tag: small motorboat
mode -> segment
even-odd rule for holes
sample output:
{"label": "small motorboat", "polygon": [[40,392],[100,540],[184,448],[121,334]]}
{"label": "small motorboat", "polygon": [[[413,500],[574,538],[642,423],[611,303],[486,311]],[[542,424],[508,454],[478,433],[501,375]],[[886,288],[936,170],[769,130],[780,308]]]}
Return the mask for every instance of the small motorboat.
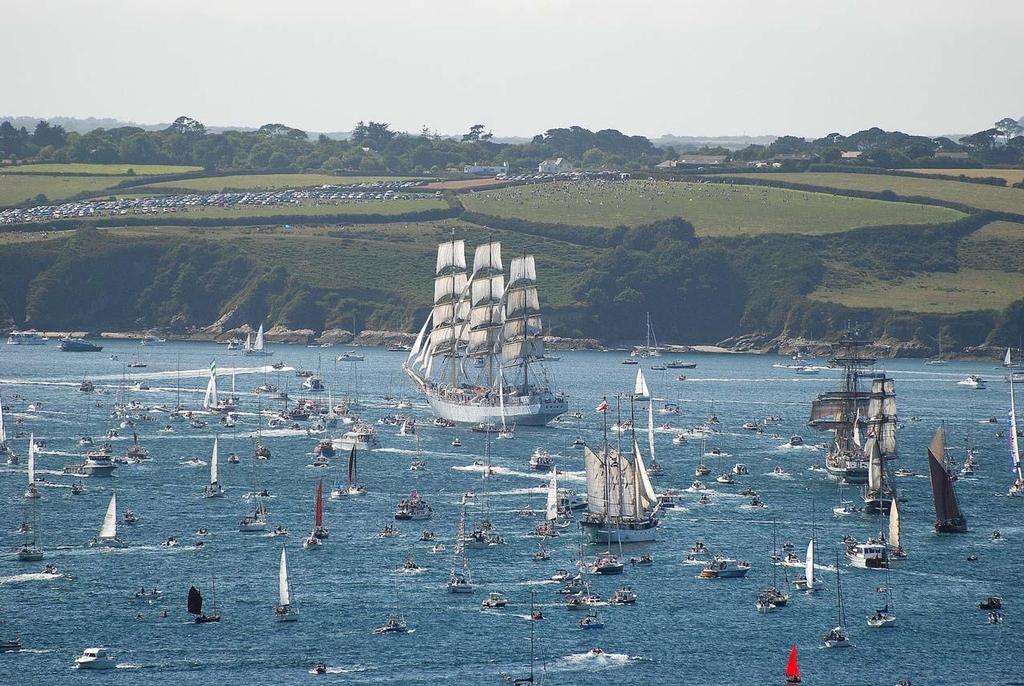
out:
{"label": "small motorboat", "polygon": [[622,586],[614,592],[608,600],[609,604],[618,605],[635,604],[637,600],[637,594],[628,586]]}
{"label": "small motorboat", "polygon": [[481,603],[481,609],[499,609],[504,608],[507,604],[507,599],[502,594],[495,592],[491,592]]}
{"label": "small motorboat", "polygon": [[990,540],[995,541],[1001,541],[1005,539],[999,530],[994,530],[990,536]]}
{"label": "small motorboat", "polygon": [[973,374],[968,376],[964,379],[957,382],[957,385],[965,388],[977,390],[984,390],[986,387],[986,381],[976,375]]}
{"label": "small motorboat", "polygon": [[431,552],[435,554],[442,553],[446,551],[446,547],[442,544],[438,543],[431,547]]}
{"label": "small motorboat", "polygon": [[460,447],[463,445],[458,437],[456,437],[452,440],[451,445],[453,447]]}
{"label": "small motorboat", "polygon": [[285,536],[289,533],[287,528],[283,526],[278,526],[273,530],[272,535],[276,537],[277,536]]}
{"label": "small motorboat", "polygon": [[896,615],[890,612],[888,606],[876,610],[871,615],[867,617],[867,625],[872,628],[886,628],[894,626],[896,622]]}
{"label": "small motorboat", "polygon": [[175,547],[179,545],[177,538],[173,536],[169,536],[161,545],[164,547]]}
{"label": "small motorboat", "polygon": [[596,612],[592,612],[580,620],[579,625],[581,629],[602,629],[605,627],[605,623],[600,618]]}
{"label": "small motorboat", "polygon": [[402,567],[403,571],[417,571],[421,569],[416,563],[414,559],[410,556],[404,560]]}
{"label": "small motorboat", "polygon": [[638,557],[632,557],[629,561],[631,565],[638,566],[648,566],[654,563],[653,557],[649,554],[644,553]]}
{"label": "small motorboat", "polygon": [[71,489],[72,495],[81,495],[86,492],[86,488],[83,482],[77,481],[72,484]]}
{"label": "small motorboat", "polygon": [[794,447],[801,446],[805,443],[802,437],[798,435],[792,435],[789,440],[789,445]]}
{"label": "small motorboat", "polygon": [[428,530],[424,530],[421,534],[419,541],[424,542],[430,542],[435,540],[435,536],[433,532]]}
{"label": "small motorboat", "polygon": [[698,505],[708,505],[712,502],[710,497],[707,493],[703,493],[698,500]]}
{"label": "small motorboat", "polygon": [[979,609],[986,610],[997,610],[1002,608],[1001,596],[989,596],[978,604]]}
{"label": "small motorboat", "polygon": [[748,475],[749,471],[746,465],[742,463],[736,463],[731,470],[734,475]]}
{"label": "small motorboat", "polygon": [[311,673],[318,675],[323,675],[328,673],[328,666],[324,663],[318,663],[311,669]]}
{"label": "small motorboat", "polygon": [[19,652],[22,647],[22,642],[19,636],[11,640],[7,640],[0,642],[0,653],[15,652]]}
{"label": "small motorboat", "polygon": [[732,474],[728,473],[723,473],[716,478],[716,482],[720,484],[727,485],[733,485],[736,483],[735,479]]}
{"label": "small motorboat", "polygon": [[404,619],[399,613],[394,615],[390,615],[384,625],[381,626],[374,629],[374,634],[404,633],[408,633],[409,630],[407,624]]}
{"label": "small motorboat", "polygon": [[209,530],[205,527],[201,527],[195,531],[196,535],[201,536],[205,536],[209,534]]}
{"label": "small motorboat", "polygon": [[135,525],[138,521],[138,517],[132,510],[128,509],[122,513],[122,520],[125,525]]}
{"label": "small motorboat", "polygon": [[105,648],[99,647],[97,648],[86,648],[79,657],[75,659],[75,665],[77,669],[82,669],[101,670],[112,669],[116,667],[116,661],[106,652]]}

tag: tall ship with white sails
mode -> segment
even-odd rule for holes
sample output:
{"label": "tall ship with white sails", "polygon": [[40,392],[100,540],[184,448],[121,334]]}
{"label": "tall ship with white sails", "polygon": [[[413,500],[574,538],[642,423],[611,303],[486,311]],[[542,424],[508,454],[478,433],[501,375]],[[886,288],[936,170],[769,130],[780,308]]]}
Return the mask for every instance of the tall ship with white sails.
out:
{"label": "tall ship with white sails", "polygon": [[[898,420],[896,408],[896,399],[893,379],[882,373],[873,378],[867,412],[867,422],[868,432],[864,447],[864,453],[868,460],[868,478],[864,494],[865,511],[870,513],[875,512],[888,512],[896,496],[895,482],[888,465],[898,457],[896,436]],[[859,424],[854,431],[859,435]]]}
{"label": "tall ship with white sails", "polygon": [[831,476],[853,484],[866,484],[869,478],[869,457],[865,452],[861,439],[861,429],[864,418],[868,416],[868,408],[871,392],[863,389],[862,380],[875,375],[867,370],[874,365],[875,359],[865,353],[869,342],[849,335],[838,343],[829,362],[830,366],[844,370],[839,390],[821,393],[812,403],[809,426],[820,431],[831,431],[834,435],[826,456],[826,468]]}
{"label": "tall ship with white sails", "polygon": [[506,284],[500,243],[492,241],[476,247],[471,273],[466,271],[465,242],[454,238],[438,246],[434,284],[434,303],[402,368],[427,399],[435,415],[462,424],[545,425],[569,409],[565,397],[551,389],[544,358],[541,316],[534,255],[524,254],[512,259]]}

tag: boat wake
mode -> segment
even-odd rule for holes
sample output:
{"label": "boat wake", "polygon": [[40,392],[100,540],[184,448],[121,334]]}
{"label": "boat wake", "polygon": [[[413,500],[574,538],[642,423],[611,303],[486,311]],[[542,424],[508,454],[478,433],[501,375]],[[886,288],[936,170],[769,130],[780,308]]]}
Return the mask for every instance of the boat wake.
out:
{"label": "boat wake", "polygon": [[4,577],[0,577],[0,585],[38,581],[47,581],[57,579],[68,578],[61,574],[50,574],[41,572],[35,573],[22,573]]}
{"label": "boat wake", "polygon": [[565,656],[553,669],[572,670],[601,669],[626,666],[632,662],[641,660],[641,658],[625,654],[601,652],[595,655],[592,651]]}
{"label": "boat wake", "polygon": [[[343,667],[333,667],[329,666],[325,669],[327,674],[344,674],[365,672],[370,670],[370,667],[363,666]],[[314,668],[307,671],[310,674],[318,674]]]}

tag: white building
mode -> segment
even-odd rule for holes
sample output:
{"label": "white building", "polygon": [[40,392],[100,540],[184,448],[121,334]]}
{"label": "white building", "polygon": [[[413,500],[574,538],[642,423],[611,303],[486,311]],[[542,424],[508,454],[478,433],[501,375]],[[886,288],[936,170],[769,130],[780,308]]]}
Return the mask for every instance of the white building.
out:
{"label": "white building", "polygon": [[564,158],[560,157],[555,159],[545,160],[538,165],[538,173],[555,174],[568,173],[574,171],[573,165]]}
{"label": "white building", "polygon": [[474,164],[470,165],[465,165],[463,171],[466,174],[481,175],[494,175],[503,174],[507,176],[509,170],[507,161],[500,166],[492,165],[491,166]]}

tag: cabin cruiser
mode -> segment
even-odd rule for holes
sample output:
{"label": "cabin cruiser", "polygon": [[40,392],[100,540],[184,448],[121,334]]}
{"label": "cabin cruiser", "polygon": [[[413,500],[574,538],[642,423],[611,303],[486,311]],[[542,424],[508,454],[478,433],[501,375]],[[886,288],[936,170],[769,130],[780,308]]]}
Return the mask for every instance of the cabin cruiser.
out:
{"label": "cabin cruiser", "polygon": [[359,362],[365,360],[365,356],[353,350],[352,351],[348,351],[337,357],[335,361],[342,362]]}
{"label": "cabin cruiser", "polygon": [[844,648],[853,646],[844,627],[838,625],[823,636],[823,643],[825,648]]}
{"label": "cabin cruiser", "polygon": [[628,586],[623,586],[613,592],[608,601],[609,604],[618,605],[635,604],[637,600],[637,594]]}
{"label": "cabin cruiser", "polygon": [[597,557],[591,567],[593,573],[601,575],[615,575],[622,574],[624,570],[624,564],[619,561],[614,555],[607,551]]}
{"label": "cabin cruiser", "polygon": [[538,447],[532,453],[529,460],[529,465],[530,469],[538,471],[547,471],[551,470],[554,464],[554,460],[550,452],[546,448]]}
{"label": "cabin cruiser", "polygon": [[80,481],[74,481],[71,486],[71,491],[72,495],[81,495],[85,493],[86,489],[84,483]]}
{"label": "cabin cruiser", "polygon": [[742,463],[736,463],[733,467],[732,471],[734,475],[748,475],[749,471],[746,465]]}
{"label": "cabin cruiser", "polygon": [[395,520],[406,521],[410,520],[417,521],[430,519],[432,515],[432,509],[428,503],[414,490],[407,499],[402,499],[399,503],[394,516]]}
{"label": "cabin cruiser", "polygon": [[715,555],[701,571],[699,577],[703,579],[736,578],[743,578],[749,571],[751,566],[748,562],[740,561],[720,555]]}
{"label": "cabin cruiser", "polygon": [[986,384],[985,380],[976,375],[972,374],[957,382],[957,385],[966,388],[978,390],[982,390],[986,388]]}
{"label": "cabin cruiser", "polygon": [[506,607],[508,601],[502,594],[495,592],[491,592],[481,603],[481,609],[498,609]]}
{"label": "cabin cruiser", "polygon": [[675,494],[672,490],[668,490],[657,496],[657,501],[658,507],[664,510],[677,507],[677,503],[675,499]]}
{"label": "cabin cruiser", "polygon": [[116,466],[113,462],[111,453],[112,449],[109,444],[105,444],[102,449],[87,452],[83,462],[78,465],[66,465],[63,470],[64,475],[70,475],[92,477],[111,477]]}
{"label": "cabin cruiser", "polygon": [[404,619],[400,614],[391,614],[383,625],[374,629],[374,634],[403,633],[407,633],[409,630],[407,624]]}
{"label": "cabin cruiser", "polygon": [[102,351],[102,346],[98,346],[81,338],[66,337],[61,340],[59,349],[64,352],[98,352]]}
{"label": "cabin cruiser", "polygon": [[736,481],[732,474],[728,473],[723,473],[716,478],[716,482],[720,484],[727,485],[735,485]]}
{"label": "cabin cruiser", "polygon": [[847,546],[845,556],[853,566],[866,569],[877,569],[889,567],[889,556],[888,547],[883,540],[870,539],[865,543],[853,542]]}
{"label": "cabin cruiser", "polygon": [[605,627],[605,623],[601,620],[596,612],[590,612],[588,615],[580,620],[579,625],[581,629],[602,629]]}
{"label": "cabin cruiser", "polygon": [[79,657],[75,659],[75,666],[79,669],[101,670],[112,669],[116,667],[116,661],[106,652],[105,648],[100,647],[96,648],[86,648]]}
{"label": "cabin cruiser", "polygon": [[123,510],[122,516],[122,520],[125,525],[135,525],[138,521],[138,517],[131,509]]}
{"label": "cabin cruiser", "polygon": [[798,435],[792,435],[789,440],[789,445],[794,447],[801,446],[805,443],[802,437]]}

